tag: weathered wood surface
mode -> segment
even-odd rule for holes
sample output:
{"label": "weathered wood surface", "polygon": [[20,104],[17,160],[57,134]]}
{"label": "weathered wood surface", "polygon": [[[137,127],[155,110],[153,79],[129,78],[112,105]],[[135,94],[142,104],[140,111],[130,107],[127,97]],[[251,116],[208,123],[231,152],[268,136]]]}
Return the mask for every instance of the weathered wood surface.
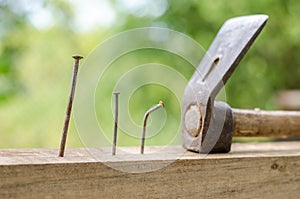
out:
{"label": "weathered wood surface", "polygon": [[300,111],[264,111],[259,109],[253,110],[233,109],[235,123],[234,130],[234,136],[238,136],[243,137],[243,136],[250,137],[271,137],[296,136],[300,136]]}
{"label": "weathered wood surface", "polygon": [[[147,173],[126,173],[115,170],[96,160],[84,149],[67,149],[64,159],[57,157],[57,149],[0,149],[0,198],[273,198],[299,198],[300,194],[300,142],[277,142],[273,143],[245,144],[233,144],[231,154],[212,154],[202,158],[197,153],[186,152],[167,167],[159,170]],[[125,167],[129,167],[168,160],[173,160],[166,154],[147,157],[147,153],[141,159],[141,155],[135,154],[127,157],[127,161],[116,161],[112,163]],[[182,147],[169,147],[175,153],[181,154]],[[145,147],[146,153],[152,151],[152,147]]]}

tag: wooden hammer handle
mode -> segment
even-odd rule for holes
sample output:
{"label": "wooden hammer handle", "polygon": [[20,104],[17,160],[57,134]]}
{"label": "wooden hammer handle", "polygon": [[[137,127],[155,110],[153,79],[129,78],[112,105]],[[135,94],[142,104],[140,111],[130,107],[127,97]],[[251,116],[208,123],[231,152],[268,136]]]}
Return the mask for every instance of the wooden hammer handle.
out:
{"label": "wooden hammer handle", "polygon": [[293,136],[300,136],[300,111],[270,111],[254,110],[250,110],[232,109],[234,114],[234,136],[241,137],[272,137]]}

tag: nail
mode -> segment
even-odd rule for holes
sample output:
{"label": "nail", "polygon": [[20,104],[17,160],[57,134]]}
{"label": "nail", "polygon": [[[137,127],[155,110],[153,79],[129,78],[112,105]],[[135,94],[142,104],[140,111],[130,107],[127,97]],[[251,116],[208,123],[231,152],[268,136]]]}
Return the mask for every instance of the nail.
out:
{"label": "nail", "polygon": [[152,107],[145,113],[143,123],[143,129],[141,143],[141,154],[144,154],[145,136],[146,132],[147,119],[150,114],[151,113],[160,108],[163,108],[164,106],[163,102],[162,101],[158,101],[160,102],[156,105]]}
{"label": "nail", "polygon": [[59,157],[63,157],[64,155],[65,148],[69,123],[72,107],[75,90],[76,83],[78,70],[79,64],[79,60],[83,58],[84,57],[76,55],[71,57],[75,60],[74,65],[72,80],[71,90],[70,92],[68,104],[66,112],[66,116],[64,121],[64,125],[62,135],[60,147],[59,153]]}
{"label": "nail", "polygon": [[115,106],[114,113],[115,111],[114,116],[115,114],[114,123],[114,131],[113,140],[112,155],[116,155],[116,146],[117,138],[118,122],[118,108],[119,94],[121,93],[117,92],[115,92],[113,93],[114,97]]}

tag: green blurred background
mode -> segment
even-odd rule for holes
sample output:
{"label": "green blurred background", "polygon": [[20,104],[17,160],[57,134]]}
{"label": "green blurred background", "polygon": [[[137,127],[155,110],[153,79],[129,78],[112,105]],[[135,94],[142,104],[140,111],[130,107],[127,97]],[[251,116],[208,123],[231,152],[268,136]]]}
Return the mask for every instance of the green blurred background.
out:
{"label": "green blurred background", "polygon": [[[186,34],[194,39],[207,49],[218,31],[226,19],[236,16],[254,14],[266,14],[270,17],[266,27],[240,64],[236,71],[226,85],[226,100],[232,107],[274,109],[278,108],[275,98],[278,91],[289,89],[298,89],[300,84],[300,38],[300,1],[294,0],[233,0],[229,1],[221,0],[208,1],[200,0],[89,0],[85,1],[77,0],[17,0],[13,1],[5,0],[0,0],[0,148],[40,147],[58,147],[69,93],[73,61],[70,55],[77,54],[86,56],[101,42],[113,35],[125,30],[141,27],[163,27],[172,29]],[[135,105],[130,104],[130,109],[135,121],[139,123],[143,114],[153,103],[154,97],[145,102],[142,93],[153,92],[161,93],[162,88],[153,86],[136,93]],[[162,63],[172,65],[184,65],[183,61],[178,59],[171,59],[166,55],[148,50],[137,56],[155,60],[157,55]],[[67,144],[68,147],[78,147],[82,146],[73,121],[71,120]],[[188,78],[192,75],[193,71],[191,67],[181,72]],[[134,58],[130,61],[127,57],[127,66],[134,62]],[[173,117],[180,117],[175,112]],[[109,129],[112,122],[107,123]],[[178,122],[178,119],[172,121]]]}

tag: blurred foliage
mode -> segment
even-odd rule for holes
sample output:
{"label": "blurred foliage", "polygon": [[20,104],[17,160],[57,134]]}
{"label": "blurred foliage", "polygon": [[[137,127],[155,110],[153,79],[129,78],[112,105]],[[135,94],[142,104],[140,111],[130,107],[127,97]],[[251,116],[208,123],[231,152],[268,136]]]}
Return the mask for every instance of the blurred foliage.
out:
{"label": "blurred foliage", "polygon": [[228,1],[219,0],[211,1],[200,1],[196,0],[188,1],[173,0],[165,1],[161,0],[159,5],[166,5],[166,10],[162,15],[154,18],[145,7],[133,9],[129,9],[125,12],[126,8],[119,8],[121,13],[126,14],[126,21],[124,25],[120,26],[121,29],[129,29],[138,27],[153,26],[161,26],[176,30],[185,33],[193,38],[207,49],[218,31],[226,19],[237,16],[255,14],[265,14],[270,16],[267,25],[227,84],[226,86],[227,96],[227,102],[235,107],[248,108],[260,107],[266,109],[272,109],[276,108],[276,102],[274,98],[277,91],[287,89],[298,89],[300,84],[300,67],[295,67],[300,65],[300,60],[298,56],[300,52],[300,27],[299,23],[300,14],[298,11],[300,7],[300,2],[296,0],[287,0],[242,1],[238,0]]}
{"label": "blurred foliage", "polygon": [[7,2],[1,1],[0,6],[0,16],[1,20],[0,39],[1,39],[0,50],[0,102],[8,98],[14,93],[18,91],[20,86],[17,75],[17,70],[14,62],[18,57],[20,53],[24,48],[25,42],[22,37],[22,32],[18,30],[25,30],[28,25],[27,21],[23,20],[25,13],[17,13],[13,11]]}
{"label": "blurred foliage", "polygon": [[[277,108],[275,97],[277,91],[287,89],[299,89],[300,81],[300,60],[298,56],[300,52],[300,1],[294,0],[255,0],[251,1],[241,0],[234,0],[230,1],[218,0],[211,1],[197,0],[184,1],[180,0],[109,0],[117,18],[110,27],[103,28],[97,25],[90,31],[80,32],[80,27],[75,21],[76,15],[73,1],[57,0],[39,0],[32,7],[28,6],[28,1],[22,0],[11,1],[7,0],[0,0],[0,147],[57,147],[59,143],[71,78],[72,66],[71,55],[76,53],[86,55],[99,43],[115,33],[133,28],[154,26],[170,28],[189,35],[207,49],[218,31],[226,19],[236,16],[254,14],[266,14],[270,17],[267,25],[238,67],[226,86],[226,100],[232,107],[249,108],[259,107],[263,109],[273,109]],[[142,88],[133,95],[134,100],[130,102],[130,110],[136,123],[140,123],[140,119],[146,109],[158,99],[148,93],[156,92],[163,95],[164,89],[156,86]],[[193,72],[186,63],[163,53],[144,52],[136,54],[139,61],[127,57],[127,65],[144,63],[157,56],[159,61],[164,64],[176,67],[183,65],[187,66],[182,72],[187,79]],[[32,14],[38,10],[43,10],[51,16],[50,25],[45,28],[37,28],[31,20],[38,17]],[[81,146],[80,140],[75,130],[75,125],[71,121],[70,132],[67,145],[74,147]],[[177,123],[177,113],[170,110],[170,114],[176,116],[174,122]],[[174,96],[170,95],[165,100],[172,100]],[[110,120],[107,124],[107,131],[111,127]],[[143,93],[149,95],[146,102]],[[114,65],[125,65],[117,61]]]}

